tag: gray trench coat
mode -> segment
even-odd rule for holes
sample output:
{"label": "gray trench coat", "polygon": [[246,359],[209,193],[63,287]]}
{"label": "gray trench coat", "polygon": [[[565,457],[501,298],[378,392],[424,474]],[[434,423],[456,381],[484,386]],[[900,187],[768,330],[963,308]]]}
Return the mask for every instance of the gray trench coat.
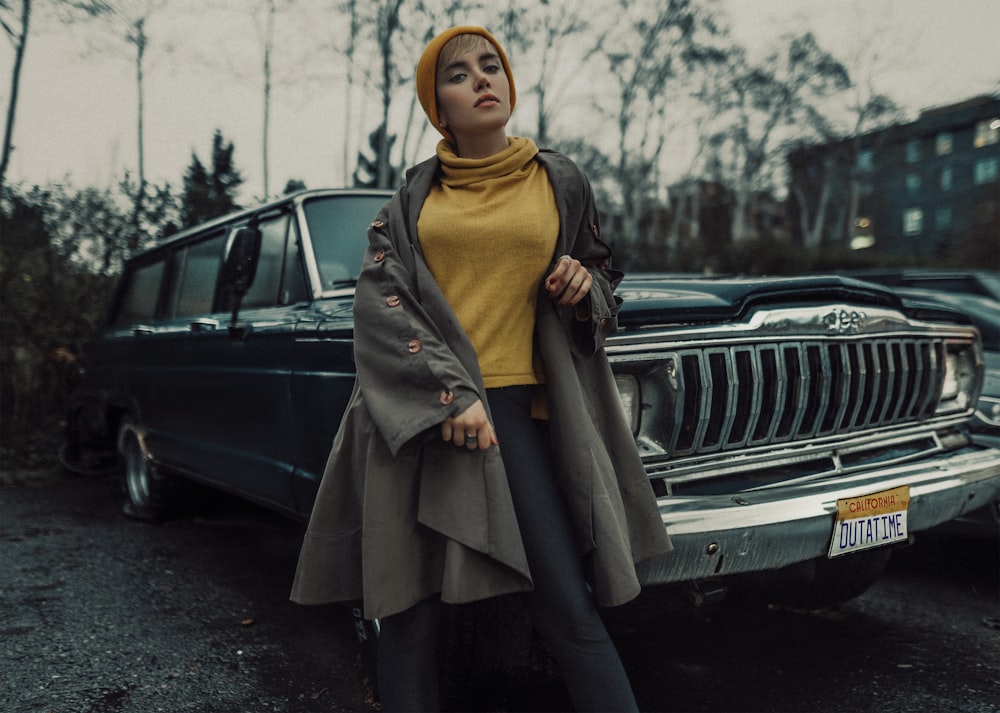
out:
{"label": "gray trench coat", "polygon": [[[416,237],[417,217],[438,170],[436,157],[409,170],[406,184],[383,208],[372,225],[354,302],[356,383],[327,464],[301,550],[291,598],[300,604],[363,601],[366,618],[384,617],[404,610],[436,592],[445,602],[460,603],[532,588],[499,448],[473,452],[441,441],[438,424],[486,396],[475,352],[422,257]],[[560,230],[553,260],[567,253],[580,260],[593,274],[589,320],[539,294],[536,324],[536,347],[544,368],[554,456],[562,488],[570,504],[581,554],[586,556],[597,601],[605,607],[624,603],[640,592],[634,563],[672,549],[623,412],[610,367],[601,345],[616,328],[620,299],[612,294],[622,274],[610,268],[610,249],[599,237],[597,213],[589,183],[573,162],[558,153],[542,150],[536,158],[548,172],[559,210]]]}

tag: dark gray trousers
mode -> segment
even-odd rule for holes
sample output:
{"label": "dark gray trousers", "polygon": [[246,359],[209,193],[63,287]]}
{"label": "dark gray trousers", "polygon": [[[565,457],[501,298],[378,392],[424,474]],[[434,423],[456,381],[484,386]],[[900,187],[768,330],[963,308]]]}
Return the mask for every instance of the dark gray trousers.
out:
{"label": "dark gray trousers", "polygon": [[[616,650],[600,618],[586,583],[566,503],[558,486],[551,461],[549,441],[544,426],[530,417],[530,387],[511,387],[486,391],[534,584],[530,599],[534,624],[551,649],[559,665],[577,711],[637,711],[632,690]],[[434,597],[402,613],[381,620],[378,655],[380,697],[385,711],[436,710],[439,706],[436,658],[436,638],[439,603]]]}

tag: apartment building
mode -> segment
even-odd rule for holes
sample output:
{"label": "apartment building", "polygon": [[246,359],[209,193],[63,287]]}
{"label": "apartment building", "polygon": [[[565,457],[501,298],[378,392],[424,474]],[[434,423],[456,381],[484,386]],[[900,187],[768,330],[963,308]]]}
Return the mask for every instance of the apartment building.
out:
{"label": "apartment building", "polygon": [[928,263],[943,262],[996,269],[1000,262],[1000,97],[986,96],[923,111],[917,120],[835,142],[797,148],[789,153],[789,220],[794,241],[806,246],[870,250],[904,259]]}

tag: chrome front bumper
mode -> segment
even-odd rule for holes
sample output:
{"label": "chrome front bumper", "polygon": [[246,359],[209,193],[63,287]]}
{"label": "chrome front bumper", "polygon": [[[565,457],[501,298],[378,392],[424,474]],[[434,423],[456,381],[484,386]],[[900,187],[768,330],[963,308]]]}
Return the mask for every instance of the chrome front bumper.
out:
{"label": "chrome front bumper", "polygon": [[643,562],[637,568],[644,584],[666,584],[775,569],[810,559],[826,556],[834,528],[837,499],[866,495],[906,485],[910,486],[908,530],[912,533],[927,529],[994,502],[1000,499],[1000,449],[970,447],[916,461],[806,484],[728,495],[700,496],[670,496],[657,498],[661,516],[674,545],[673,553]]}

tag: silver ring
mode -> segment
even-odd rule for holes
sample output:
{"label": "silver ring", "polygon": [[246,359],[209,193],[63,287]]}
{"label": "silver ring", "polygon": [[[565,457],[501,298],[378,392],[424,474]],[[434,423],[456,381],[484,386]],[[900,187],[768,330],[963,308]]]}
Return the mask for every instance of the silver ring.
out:
{"label": "silver ring", "polygon": [[478,438],[477,434],[473,433],[472,434],[466,433],[465,436],[465,443],[470,444],[478,442]]}

